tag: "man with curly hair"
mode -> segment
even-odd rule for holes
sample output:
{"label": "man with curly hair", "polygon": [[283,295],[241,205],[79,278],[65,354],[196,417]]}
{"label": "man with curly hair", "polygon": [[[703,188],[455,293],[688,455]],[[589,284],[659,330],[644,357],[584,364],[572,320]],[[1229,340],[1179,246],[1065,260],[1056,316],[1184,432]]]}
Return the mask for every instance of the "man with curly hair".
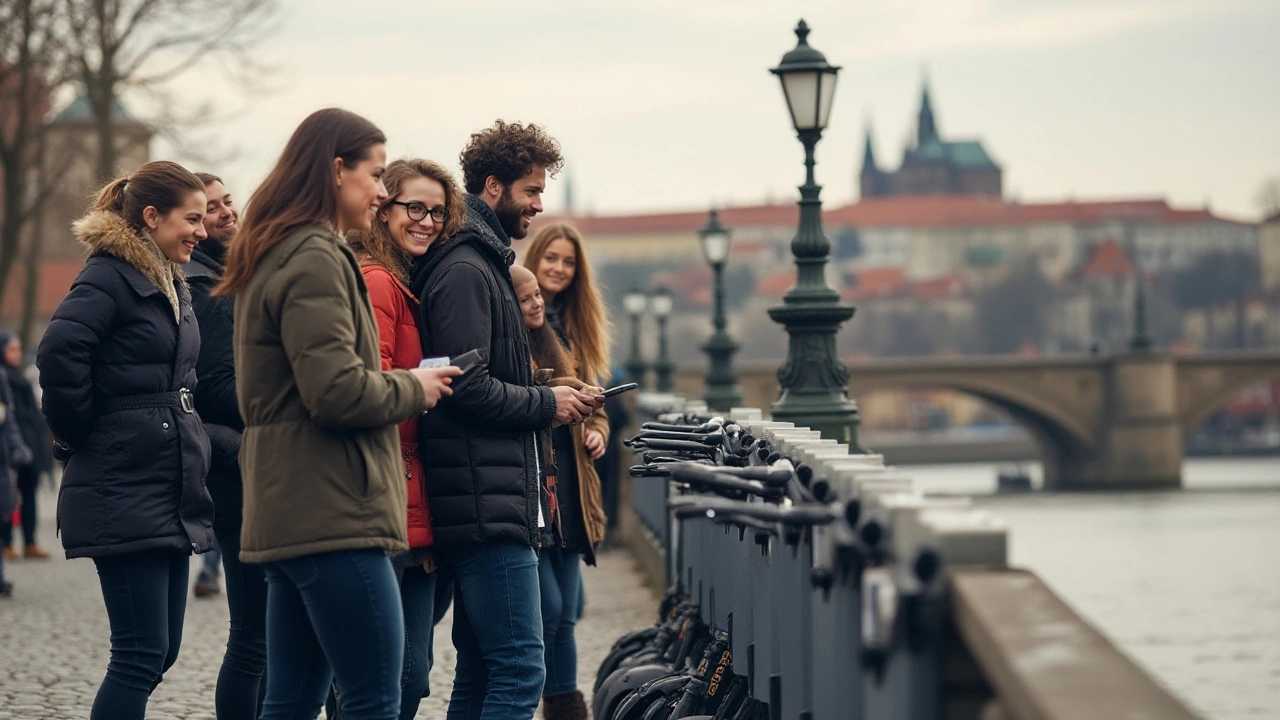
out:
{"label": "man with curly hair", "polygon": [[451,720],[532,719],[540,700],[545,677],[537,554],[544,520],[540,511],[539,461],[535,433],[556,424],[579,423],[605,400],[567,387],[534,386],[524,320],[510,279],[511,239],[525,238],[531,219],[542,210],[541,198],[549,174],[554,176],[563,164],[558,144],[538,126],[499,121],[472,136],[460,159],[464,175],[466,224],[457,235],[436,241],[413,266],[410,288],[421,300],[421,334],[426,357],[454,357],[477,348],[485,360],[452,383],[453,394],[419,422],[420,442],[437,553],[455,576],[453,639],[458,657],[448,716]]}

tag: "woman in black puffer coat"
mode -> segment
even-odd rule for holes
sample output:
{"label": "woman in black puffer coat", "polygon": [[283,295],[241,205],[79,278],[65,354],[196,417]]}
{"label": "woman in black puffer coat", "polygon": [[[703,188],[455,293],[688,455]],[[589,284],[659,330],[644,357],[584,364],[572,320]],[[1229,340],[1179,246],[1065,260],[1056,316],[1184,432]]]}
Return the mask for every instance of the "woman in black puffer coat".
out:
{"label": "woman in black puffer coat", "polygon": [[204,483],[210,460],[209,442],[191,397],[201,339],[179,263],[188,263],[193,248],[204,236],[205,193],[203,183],[179,164],[151,161],[131,176],[114,181],[99,193],[92,211],[72,226],[79,240],[90,249],[90,258],[56,311],[37,351],[43,411],[62,454],[69,455],[58,500],[58,521],[67,558],[90,557],[96,563],[111,628],[111,658],[90,718],[143,718],[150,693],[177,657],[184,615],[190,554],[207,552],[213,545],[213,505]]}

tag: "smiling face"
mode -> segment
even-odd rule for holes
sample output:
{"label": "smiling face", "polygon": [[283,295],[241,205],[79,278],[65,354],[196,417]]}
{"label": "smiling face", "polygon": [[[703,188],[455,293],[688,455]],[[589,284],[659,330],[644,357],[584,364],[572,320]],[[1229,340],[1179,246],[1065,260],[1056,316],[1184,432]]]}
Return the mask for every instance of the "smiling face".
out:
{"label": "smiling face", "polygon": [[[521,239],[526,237],[532,219],[543,210],[541,198],[546,186],[546,167],[535,165],[527,175],[504,187],[492,175],[487,181],[502,189],[492,207],[504,230],[511,239]],[[486,190],[492,193],[495,189],[486,185]]]}
{"label": "smiling face", "polygon": [[[445,222],[433,220],[431,211],[440,208],[447,210],[445,190],[441,183],[431,178],[418,176],[402,183],[400,191],[392,203],[386,203],[378,216],[387,226],[388,230],[396,245],[411,257],[420,257],[439,236]],[[405,205],[420,205],[427,211],[420,221],[411,217],[411,208]],[[421,212],[421,208],[414,208],[414,214]]]}
{"label": "smiling face", "polygon": [[203,191],[197,190],[189,193],[183,202],[167,213],[162,214],[153,206],[147,206],[143,211],[143,220],[152,238],[163,254],[169,261],[181,264],[188,263],[197,244],[207,236],[204,224],[206,201],[206,196]]}
{"label": "smiling face", "polygon": [[388,196],[382,180],[386,162],[385,144],[378,143],[370,147],[368,157],[361,161],[353,168],[348,168],[340,158],[333,159],[338,189],[338,207],[337,228],[341,231],[367,231]]}
{"label": "smiling face", "polygon": [[204,226],[208,237],[225,245],[230,242],[238,227],[238,212],[229,193],[222,182],[215,180],[204,187],[207,198]]}
{"label": "smiling face", "polygon": [[549,300],[565,290],[572,284],[576,273],[577,254],[574,244],[565,238],[557,238],[549,243],[538,263],[536,275],[544,296]]}
{"label": "smiling face", "polygon": [[516,292],[526,328],[535,329],[542,327],[545,322],[544,304],[537,279],[525,282],[516,288]]}

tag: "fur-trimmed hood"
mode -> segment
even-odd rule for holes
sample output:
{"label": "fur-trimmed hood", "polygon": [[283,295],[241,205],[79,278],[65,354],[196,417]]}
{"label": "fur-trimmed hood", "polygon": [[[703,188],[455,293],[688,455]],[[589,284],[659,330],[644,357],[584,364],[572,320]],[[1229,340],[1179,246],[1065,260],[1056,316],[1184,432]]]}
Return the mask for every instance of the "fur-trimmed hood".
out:
{"label": "fur-trimmed hood", "polygon": [[72,224],[74,236],[94,254],[106,254],[127,262],[135,268],[155,286],[169,301],[173,309],[176,321],[180,321],[181,311],[176,284],[185,286],[186,282],[180,267],[166,258],[148,233],[135,230],[118,214],[108,211],[93,211]]}

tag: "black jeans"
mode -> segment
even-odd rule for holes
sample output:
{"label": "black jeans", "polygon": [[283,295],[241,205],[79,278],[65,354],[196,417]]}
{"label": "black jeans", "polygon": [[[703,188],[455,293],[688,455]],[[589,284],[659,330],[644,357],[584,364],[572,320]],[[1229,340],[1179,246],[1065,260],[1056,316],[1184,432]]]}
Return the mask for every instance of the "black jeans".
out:
{"label": "black jeans", "polygon": [[[33,464],[14,468],[17,492],[22,502],[20,516],[24,547],[36,544],[37,509],[36,504],[36,497],[40,474]],[[7,546],[13,545],[13,532],[9,517],[6,515],[0,523],[0,544]]]}
{"label": "black jeans", "polygon": [[227,647],[218,676],[215,694],[215,707],[218,720],[254,719],[258,717],[265,686],[262,681],[266,666],[266,635],[267,585],[262,565],[242,563],[239,559],[240,543],[240,526],[215,526],[215,533],[222,552],[223,571],[230,619]]}
{"label": "black jeans", "polygon": [[164,550],[152,550],[94,559],[99,577],[111,631],[111,653],[105,677],[97,693],[90,716],[91,720],[143,720],[149,696],[176,660],[181,640],[189,577],[190,555]]}

